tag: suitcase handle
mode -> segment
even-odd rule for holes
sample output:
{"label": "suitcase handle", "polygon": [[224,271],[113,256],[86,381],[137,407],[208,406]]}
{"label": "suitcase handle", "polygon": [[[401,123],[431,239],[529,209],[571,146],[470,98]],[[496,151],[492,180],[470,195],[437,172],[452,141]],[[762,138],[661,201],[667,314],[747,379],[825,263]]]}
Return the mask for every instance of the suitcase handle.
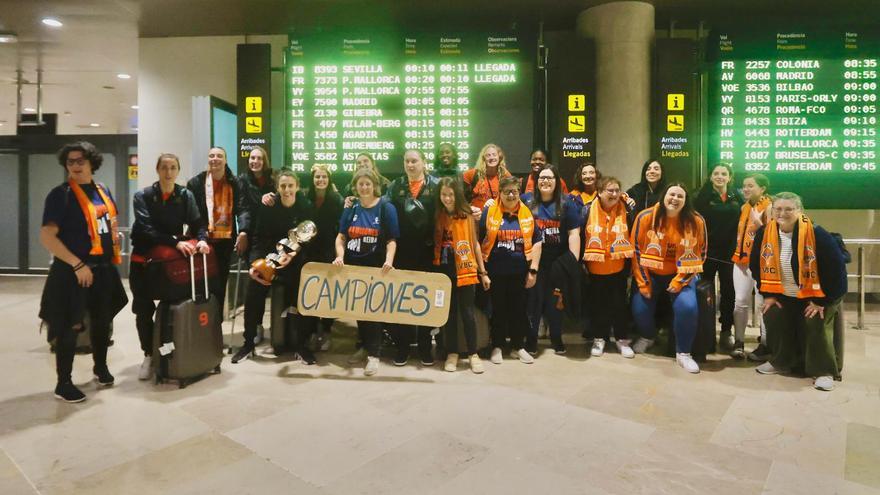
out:
{"label": "suitcase handle", "polygon": [[[189,258],[190,267],[191,289],[191,297],[194,302],[196,300],[195,277],[194,259],[195,255],[191,255]],[[206,254],[202,252],[203,266],[203,270],[205,294],[205,298],[208,299],[209,297],[208,280],[208,273]]]}

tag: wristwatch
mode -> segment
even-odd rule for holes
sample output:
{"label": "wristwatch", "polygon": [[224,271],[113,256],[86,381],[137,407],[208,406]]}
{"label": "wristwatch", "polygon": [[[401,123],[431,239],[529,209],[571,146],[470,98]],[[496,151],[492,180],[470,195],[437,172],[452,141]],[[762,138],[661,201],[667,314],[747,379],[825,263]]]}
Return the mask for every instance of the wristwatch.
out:
{"label": "wristwatch", "polygon": [[536,275],[538,274],[538,270],[533,268],[529,268],[528,271],[529,274]]}

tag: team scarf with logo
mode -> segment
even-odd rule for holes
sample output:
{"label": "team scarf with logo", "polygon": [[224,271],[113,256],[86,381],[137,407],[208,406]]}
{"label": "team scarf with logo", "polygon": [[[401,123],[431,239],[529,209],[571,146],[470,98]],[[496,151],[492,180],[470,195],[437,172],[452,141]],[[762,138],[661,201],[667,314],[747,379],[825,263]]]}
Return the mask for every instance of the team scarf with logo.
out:
{"label": "team scarf with logo", "polygon": [[[663,241],[664,233],[658,231],[656,221],[661,204],[659,203],[652,207],[651,229],[647,231],[642,230],[637,241],[640,253],[640,265],[647,268],[662,269],[668,243]],[[678,274],[686,274],[701,273],[703,269],[703,262],[701,257],[697,254],[697,250],[702,250],[699,239],[695,236],[691,227],[686,227],[680,241],[675,247],[676,270]]]}
{"label": "team scarf with logo", "polygon": [[[808,217],[802,214],[798,221],[797,251],[799,270],[797,299],[826,297],[821,288],[816,261],[816,249],[815,232],[812,223]],[[776,219],[769,221],[765,229],[761,250],[760,269],[761,292],[777,294],[784,294],[782,279],[780,252],[779,229]]]}
{"label": "team scarf with logo", "polygon": [[209,171],[205,178],[205,193],[206,207],[208,218],[208,228],[210,237],[214,239],[232,239],[232,233],[233,190],[231,185],[225,178],[220,180],[220,192],[219,205],[217,205],[217,211],[215,211],[215,200],[214,181]]}
{"label": "team scarf with logo", "polygon": [[[501,226],[504,211],[500,201],[488,208],[486,224],[487,233],[482,246],[483,260],[487,261],[495,243],[498,232]],[[534,219],[530,210],[522,201],[519,201],[516,211],[520,230],[523,239],[525,255],[527,259],[531,259],[532,243],[532,236],[535,228]]]}
{"label": "team scarf with logo", "polygon": [[771,204],[770,200],[767,196],[763,196],[753,207],[749,201],[742,206],[738,225],[736,249],[732,257],[733,262],[739,265],[748,266],[751,251],[756,233],[759,227],[758,225],[751,221],[751,214],[753,209],[763,216]]}
{"label": "team scarf with logo", "polygon": [[[98,215],[95,206],[79,185],[74,180],[69,180],[69,185],[86,220],[91,243],[90,255],[99,256],[104,254],[103,248],[98,230]],[[107,210],[110,221],[110,227],[113,245],[113,253],[112,262],[115,264],[121,264],[121,249],[118,231],[117,213],[116,206],[105,191],[102,185],[95,183],[96,189],[104,204]]]}
{"label": "team scarf with logo", "polygon": [[[585,230],[587,241],[584,253],[584,261],[605,262],[607,252],[613,260],[633,257],[634,249],[628,238],[628,230],[626,220],[627,211],[624,203],[620,200],[613,206],[611,211],[606,213],[602,208],[600,200],[596,198],[591,203],[589,215]],[[604,240],[609,238],[610,232],[615,234],[614,239],[607,248]]]}
{"label": "team scarf with logo", "polygon": [[445,211],[441,211],[438,215],[434,236],[434,264],[439,266],[444,234],[448,232],[451,239],[457,276],[457,287],[478,284],[476,256],[472,248],[477,245],[474,230],[472,216],[461,217],[451,216]]}

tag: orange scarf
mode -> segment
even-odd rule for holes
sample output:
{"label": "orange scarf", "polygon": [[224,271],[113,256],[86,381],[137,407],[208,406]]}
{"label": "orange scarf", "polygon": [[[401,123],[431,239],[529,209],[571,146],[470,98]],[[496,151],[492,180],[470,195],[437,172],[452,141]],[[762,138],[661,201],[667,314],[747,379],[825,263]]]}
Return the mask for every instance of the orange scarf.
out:
{"label": "orange scarf", "polygon": [[[100,236],[98,232],[98,219],[95,206],[79,185],[74,180],[69,180],[69,185],[77,201],[86,220],[91,242],[91,248],[89,254],[99,256],[104,254]],[[110,226],[114,253],[111,261],[115,264],[121,264],[121,251],[118,233],[117,212],[115,205],[104,190],[102,185],[95,183],[96,189],[106,208],[110,219]]]}
{"label": "orange scarf", "polygon": [[[637,239],[640,253],[640,265],[647,268],[663,269],[663,262],[666,257],[667,242],[662,242],[665,233],[657,231],[656,221],[660,206],[659,203],[653,206],[651,228]],[[701,248],[699,240],[690,228],[686,228],[681,240],[676,246],[675,256],[676,260],[676,270],[678,274],[686,274],[701,273],[703,269],[703,260],[696,250]]]}
{"label": "orange scarf", "polygon": [[[799,266],[797,299],[826,297],[821,289],[816,262],[816,248],[815,233],[812,222],[806,215],[801,215],[798,225],[797,253]],[[784,290],[781,277],[779,231],[777,220],[770,220],[765,228],[760,261],[761,272],[760,277],[762,292],[777,294],[784,294]]]}
{"label": "orange scarf", "polygon": [[232,230],[233,192],[231,184],[224,178],[219,181],[220,185],[219,198],[215,197],[214,185],[214,181],[209,171],[205,178],[205,190],[206,208],[208,216],[208,227],[210,239],[232,239]]}
{"label": "orange scarf", "polygon": [[[606,254],[610,254],[612,260],[633,257],[634,249],[628,238],[628,230],[626,220],[626,208],[623,202],[619,201],[608,214],[603,210],[599,198],[591,202],[589,217],[585,229],[587,241],[584,256],[585,261],[605,262]],[[616,236],[609,246],[607,242],[612,232]]]}
{"label": "orange scarf", "polygon": [[583,192],[576,190],[571,191],[571,196],[579,197],[584,205],[588,204],[597,197],[597,192],[589,193]]}
{"label": "orange scarf", "polygon": [[477,245],[473,224],[473,217],[450,217],[446,211],[441,211],[436,222],[434,237],[434,264],[439,266],[444,234],[449,234],[454,252],[458,287],[478,284],[476,256],[472,248]]}
{"label": "orange scarf", "polygon": [[751,221],[751,214],[753,209],[763,216],[772,202],[767,196],[763,196],[760,200],[754,207],[748,202],[742,206],[738,225],[736,249],[732,257],[732,261],[739,265],[748,267],[749,259],[755,236],[759,226]]}
{"label": "orange scarf", "polygon": [[[493,247],[494,247],[497,235],[502,223],[503,215],[503,208],[499,201],[488,208],[486,223],[487,234],[482,246],[483,260],[487,261]],[[530,210],[520,201],[518,204],[517,216],[521,233],[524,243],[525,258],[530,260],[532,248],[532,237],[535,225],[533,217]]]}

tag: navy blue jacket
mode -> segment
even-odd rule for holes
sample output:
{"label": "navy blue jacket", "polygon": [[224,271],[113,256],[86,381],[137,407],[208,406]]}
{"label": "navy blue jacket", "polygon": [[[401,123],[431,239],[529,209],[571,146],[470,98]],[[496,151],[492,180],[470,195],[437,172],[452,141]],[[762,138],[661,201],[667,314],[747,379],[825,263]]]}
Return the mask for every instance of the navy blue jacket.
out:
{"label": "navy blue jacket", "polygon": [[[826,298],[812,298],[817,305],[825,306],[837,300],[845,295],[847,291],[847,273],[843,254],[836,240],[822,227],[815,225],[814,229],[816,241],[816,255],[819,279],[822,290],[825,294]],[[761,292],[760,267],[760,259],[765,227],[762,226],[756,233],[755,239],[750,257],[750,268],[760,293],[766,297],[772,297],[777,295]],[[793,252],[791,261],[793,273],[798,276],[799,272],[798,247],[798,230],[799,224],[796,224],[792,235],[792,248]]]}

